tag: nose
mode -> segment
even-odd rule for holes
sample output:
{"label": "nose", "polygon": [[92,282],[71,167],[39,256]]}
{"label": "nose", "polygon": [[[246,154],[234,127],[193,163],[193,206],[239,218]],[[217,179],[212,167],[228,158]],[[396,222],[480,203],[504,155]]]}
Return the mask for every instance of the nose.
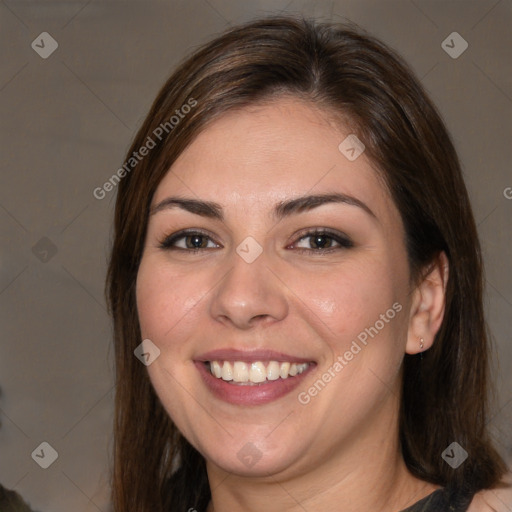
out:
{"label": "nose", "polygon": [[268,266],[268,262],[264,251],[255,261],[248,263],[235,252],[230,259],[230,269],[216,288],[211,298],[210,307],[210,313],[214,319],[224,324],[234,326],[239,329],[247,330],[259,325],[265,325],[282,320],[287,316],[289,307],[283,283],[278,279],[273,271]]}

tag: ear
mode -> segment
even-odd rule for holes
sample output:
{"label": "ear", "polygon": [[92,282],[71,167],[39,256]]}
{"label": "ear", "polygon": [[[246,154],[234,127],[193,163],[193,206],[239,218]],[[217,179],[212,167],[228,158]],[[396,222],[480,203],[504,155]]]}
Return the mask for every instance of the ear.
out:
{"label": "ear", "polygon": [[413,291],[413,296],[410,314],[406,348],[406,353],[411,354],[422,352],[430,348],[439,329],[444,318],[446,289],[449,273],[449,264],[448,259],[445,253],[441,251],[426,270],[422,280]]}

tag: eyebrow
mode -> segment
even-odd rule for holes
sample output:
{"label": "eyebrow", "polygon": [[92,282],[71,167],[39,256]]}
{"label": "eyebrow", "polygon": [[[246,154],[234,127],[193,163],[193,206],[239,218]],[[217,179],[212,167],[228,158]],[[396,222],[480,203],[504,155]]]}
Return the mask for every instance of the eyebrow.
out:
{"label": "eyebrow", "polygon": [[[373,211],[362,201],[352,196],[341,193],[332,193],[330,194],[322,194],[302,196],[277,203],[272,213],[274,218],[280,220],[293,214],[305,212],[326,204],[333,203],[340,203],[360,208],[376,220],[377,218]],[[223,209],[221,205],[215,202],[210,201],[206,201],[190,198],[168,197],[157,204],[150,209],[150,215],[153,215],[163,210],[175,208],[180,208],[194,214],[222,221],[224,220]]]}

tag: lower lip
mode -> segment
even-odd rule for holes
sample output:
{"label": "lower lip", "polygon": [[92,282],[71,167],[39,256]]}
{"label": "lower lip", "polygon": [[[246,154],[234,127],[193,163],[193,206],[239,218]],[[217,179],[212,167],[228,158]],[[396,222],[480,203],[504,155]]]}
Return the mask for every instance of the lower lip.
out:
{"label": "lower lip", "polygon": [[293,377],[289,377],[285,379],[280,378],[274,381],[266,381],[260,384],[248,385],[243,385],[231,384],[212,375],[210,371],[203,362],[196,361],[195,363],[207,388],[218,398],[226,402],[236,405],[260,405],[272,402],[290,393],[299,386],[314,365],[309,365],[305,371]]}

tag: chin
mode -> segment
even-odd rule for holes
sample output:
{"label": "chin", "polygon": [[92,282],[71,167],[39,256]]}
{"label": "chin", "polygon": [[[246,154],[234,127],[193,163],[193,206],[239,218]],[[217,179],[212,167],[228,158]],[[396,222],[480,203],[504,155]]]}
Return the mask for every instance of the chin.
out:
{"label": "chin", "polygon": [[248,442],[244,444],[234,453],[229,450],[225,450],[220,453],[211,452],[206,458],[208,464],[212,464],[229,473],[242,477],[259,478],[263,478],[282,473],[292,466],[295,458],[293,454],[287,453],[286,456],[277,449],[273,452],[259,449],[255,444]]}

